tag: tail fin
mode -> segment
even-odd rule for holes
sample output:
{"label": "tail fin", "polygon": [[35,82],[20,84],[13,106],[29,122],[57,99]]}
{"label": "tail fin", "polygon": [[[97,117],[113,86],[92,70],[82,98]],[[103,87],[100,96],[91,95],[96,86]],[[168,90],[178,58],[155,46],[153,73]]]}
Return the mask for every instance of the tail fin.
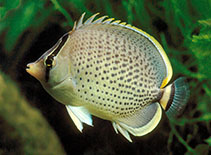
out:
{"label": "tail fin", "polygon": [[162,98],[161,96],[160,103],[162,107],[166,112],[167,116],[170,118],[178,116],[181,113],[185,106],[189,97],[190,92],[187,83],[185,82],[185,78],[179,78],[176,80],[171,84],[165,88],[164,87]]}

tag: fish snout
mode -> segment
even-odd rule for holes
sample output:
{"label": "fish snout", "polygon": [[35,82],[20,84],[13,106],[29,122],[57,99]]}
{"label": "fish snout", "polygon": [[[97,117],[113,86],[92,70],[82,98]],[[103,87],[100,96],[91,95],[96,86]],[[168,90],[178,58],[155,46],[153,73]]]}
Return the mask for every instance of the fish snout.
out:
{"label": "fish snout", "polygon": [[32,63],[30,63],[26,65],[26,71],[28,72],[29,69],[30,71],[30,64]]}
{"label": "fish snout", "polygon": [[39,81],[43,79],[44,77],[44,73],[46,72],[43,72],[43,66],[39,63],[41,62],[35,62],[27,64],[26,69],[27,72],[32,76],[39,80]]}

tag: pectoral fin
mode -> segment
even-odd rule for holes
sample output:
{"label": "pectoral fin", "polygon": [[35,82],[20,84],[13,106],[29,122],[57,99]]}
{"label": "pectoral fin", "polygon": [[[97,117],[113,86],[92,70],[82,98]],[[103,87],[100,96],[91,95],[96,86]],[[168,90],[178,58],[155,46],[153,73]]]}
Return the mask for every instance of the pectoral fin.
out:
{"label": "pectoral fin", "polygon": [[93,126],[93,124],[92,120],[91,115],[88,111],[88,110],[83,107],[76,107],[68,105],[69,106],[66,106],[68,112],[71,118],[79,131],[82,132],[83,128],[83,124],[81,123],[84,123],[88,125]]}
{"label": "pectoral fin", "polygon": [[122,133],[125,138],[127,138],[131,143],[132,141],[128,133],[128,132],[135,136],[141,136],[145,135],[153,130],[158,124],[160,120],[162,115],[162,111],[160,106],[159,103],[153,103],[140,110],[130,117],[123,118],[118,120],[118,121],[113,122],[113,126],[116,132],[118,133],[117,130],[121,133]]}

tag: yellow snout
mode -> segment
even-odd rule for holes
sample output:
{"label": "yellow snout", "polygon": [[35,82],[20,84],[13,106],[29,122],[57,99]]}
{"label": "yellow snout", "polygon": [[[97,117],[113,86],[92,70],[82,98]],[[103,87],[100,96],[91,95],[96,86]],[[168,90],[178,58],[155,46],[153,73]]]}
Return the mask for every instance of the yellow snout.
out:
{"label": "yellow snout", "polygon": [[40,81],[44,80],[45,74],[45,68],[43,63],[42,63],[43,61],[42,60],[40,61],[27,64],[26,70],[30,75],[34,77],[38,80]]}

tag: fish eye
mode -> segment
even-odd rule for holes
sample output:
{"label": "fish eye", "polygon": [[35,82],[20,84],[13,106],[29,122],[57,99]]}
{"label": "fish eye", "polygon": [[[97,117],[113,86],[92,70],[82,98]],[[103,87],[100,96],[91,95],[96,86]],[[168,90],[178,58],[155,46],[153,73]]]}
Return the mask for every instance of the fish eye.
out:
{"label": "fish eye", "polygon": [[55,64],[54,57],[51,56],[47,57],[47,58],[44,62],[45,66],[48,68],[52,68]]}

